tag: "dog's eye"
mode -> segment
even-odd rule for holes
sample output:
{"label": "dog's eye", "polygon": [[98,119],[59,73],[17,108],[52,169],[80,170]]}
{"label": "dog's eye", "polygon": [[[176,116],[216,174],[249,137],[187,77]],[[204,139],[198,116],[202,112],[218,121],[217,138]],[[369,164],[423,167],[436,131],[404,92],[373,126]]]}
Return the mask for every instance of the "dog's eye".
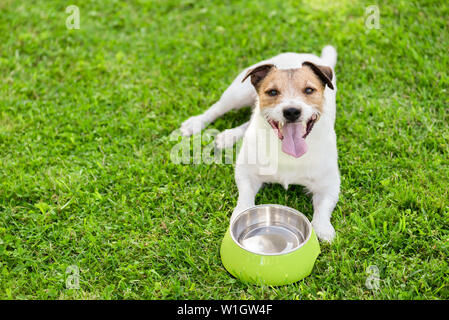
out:
{"label": "dog's eye", "polygon": [[305,88],[304,92],[307,94],[311,94],[316,90],[310,87],[306,87],[308,88]]}
{"label": "dog's eye", "polygon": [[274,89],[272,89],[267,91],[266,90],[266,94],[268,94],[268,95],[273,97],[278,95],[279,93],[280,92]]}

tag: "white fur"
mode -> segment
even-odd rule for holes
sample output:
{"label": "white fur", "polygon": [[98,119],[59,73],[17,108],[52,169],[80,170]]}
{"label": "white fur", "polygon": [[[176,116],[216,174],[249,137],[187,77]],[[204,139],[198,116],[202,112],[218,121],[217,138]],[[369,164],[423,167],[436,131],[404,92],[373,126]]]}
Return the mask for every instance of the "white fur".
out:
{"label": "white fur", "polygon": [[[187,136],[199,132],[209,123],[230,110],[237,109],[249,105],[256,105],[249,124],[245,123],[237,128],[226,130],[217,136],[216,143],[218,147],[230,147],[238,139],[243,136],[243,143],[238,156],[235,171],[235,178],[239,192],[237,204],[231,217],[231,222],[242,210],[255,205],[255,196],[264,182],[275,183],[280,183],[287,189],[289,184],[297,184],[305,186],[312,194],[312,198],[314,210],[312,224],[318,237],[322,240],[331,242],[335,235],[334,229],[330,222],[331,214],[337,202],[340,188],[340,178],[337,161],[336,135],[334,129],[336,106],[336,81],[335,72],[332,80],[334,91],[327,87],[324,92],[325,101],[321,116],[306,139],[308,150],[303,156],[296,158],[286,154],[281,149],[281,143],[274,131],[261,113],[258,103],[257,94],[249,79],[241,82],[248,70],[259,65],[270,63],[275,65],[279,69],[301,68],[304,61],[308,61],[321,65],[327,65],[334,69],[336,61],[336,50],[330,46],[326,46],[322,51],[321,58],[310,54],[284,53],[256,64],[244,70],[225,91],[218,102],[203,114],[191,118],[184,122],[181,127],[182,133]],[[296,105],[302,107],[302,117],[307,118],[311,115],[313,110],[298,98],[282,103],[286,105]],[[270,109],[270,117],[275,120],[276,114],[281,117],[282,106]]]}

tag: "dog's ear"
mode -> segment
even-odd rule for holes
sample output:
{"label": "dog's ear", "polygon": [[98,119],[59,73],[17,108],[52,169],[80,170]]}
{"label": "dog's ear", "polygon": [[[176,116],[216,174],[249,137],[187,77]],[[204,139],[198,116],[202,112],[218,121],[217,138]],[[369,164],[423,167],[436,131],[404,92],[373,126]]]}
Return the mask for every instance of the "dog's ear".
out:
{"label": "dog's ear", "polygon": [[332,89],[333,91],[334,87],[331,81],[333,77],[333,73],[331,68],[327,66],[325,66],[317,65],[309,61],[305,61],[302,65],[304,66],[305,65],[310,67],[314,72],[323,82],[326,85],[331,89]]}
{"label": "dog's ear", "polygon": [[266,64],[254,68],[249,70],[243,79],[242,82],[244,82],[247,78],[251,76],[251,82],[257,90],[260,84],[260,83],[275,66],[272,64]]}

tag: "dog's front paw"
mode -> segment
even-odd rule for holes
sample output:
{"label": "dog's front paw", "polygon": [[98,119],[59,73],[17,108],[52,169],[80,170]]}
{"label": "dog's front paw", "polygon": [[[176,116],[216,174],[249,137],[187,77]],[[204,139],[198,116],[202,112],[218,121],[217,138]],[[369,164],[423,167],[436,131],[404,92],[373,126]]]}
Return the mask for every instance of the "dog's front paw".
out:
{"label": "dog's front paw", "polygon": [[231,148],[235,143],[237,139],[237,138],[234,134],[233,129],[228,129],[218,134],[215,139],[215,145],[220,149]]}
{"label": "dog's front paw", "polygon": [[200,132],[205,126],[205,122],[202,114],[201,115],[195,116],[191,117],[182,123],[180,129],[183,136],[190,136]]}
{"label": "dog's front paw", "polygon": [[313,228],[315,231],[317,236],[321,241],[332,242],[335,236],[335,230],[331,223],[327,221],[326,222],[313,220],[312,223]]}

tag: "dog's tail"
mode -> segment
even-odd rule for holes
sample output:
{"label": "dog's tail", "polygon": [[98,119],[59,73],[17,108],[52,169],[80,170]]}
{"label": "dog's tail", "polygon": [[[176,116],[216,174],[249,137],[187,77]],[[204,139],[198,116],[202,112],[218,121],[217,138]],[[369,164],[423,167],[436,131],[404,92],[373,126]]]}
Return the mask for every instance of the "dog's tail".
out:
{"label": "dog's tail", "polygon": [[321,55],[321,59],[323,59],[327,65],[331,66],[333,68],[335,67],[337,59],[337,53],[336,49],[332,46],[330,45],[326,45],[322,50]]}

